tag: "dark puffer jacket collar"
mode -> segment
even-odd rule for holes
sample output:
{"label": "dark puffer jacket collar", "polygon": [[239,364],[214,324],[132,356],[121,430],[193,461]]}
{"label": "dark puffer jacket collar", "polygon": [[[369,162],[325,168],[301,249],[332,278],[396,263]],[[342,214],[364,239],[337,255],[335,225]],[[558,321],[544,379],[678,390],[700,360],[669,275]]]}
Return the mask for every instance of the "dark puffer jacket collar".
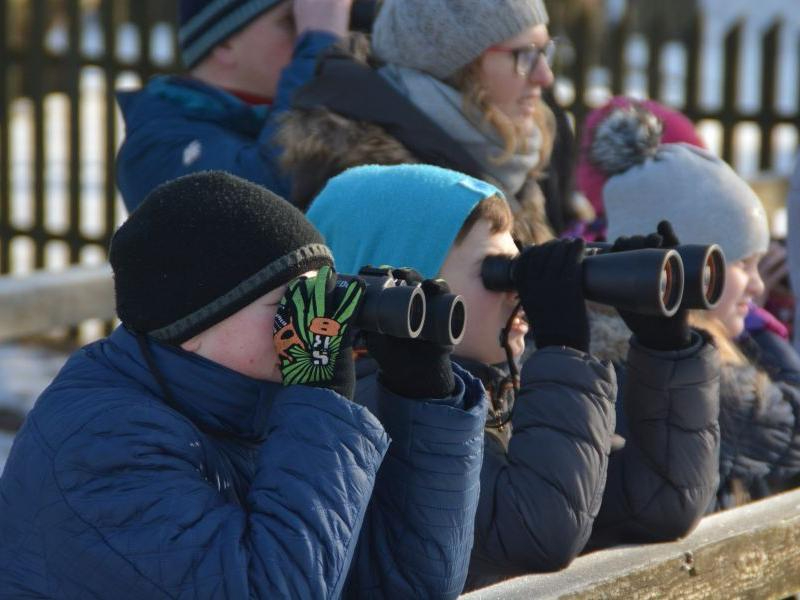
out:
{"label": "dark puffer jacket collar", "polygon": [[[274,400],[283,388],[281,384],[253,379],[192,353],[148,339],[148,347],[176,405],[175,408],[201,429],[256,442],[266,438],[266,422]],[[97,354],[96,359],[107,363],[118,375],[129,379],[131,385],[143,386],[150,395],[163,398],[164,394],[155,377],[150,371],[135,336],[121,325],[107,339],[86,348],[86,352]]]}

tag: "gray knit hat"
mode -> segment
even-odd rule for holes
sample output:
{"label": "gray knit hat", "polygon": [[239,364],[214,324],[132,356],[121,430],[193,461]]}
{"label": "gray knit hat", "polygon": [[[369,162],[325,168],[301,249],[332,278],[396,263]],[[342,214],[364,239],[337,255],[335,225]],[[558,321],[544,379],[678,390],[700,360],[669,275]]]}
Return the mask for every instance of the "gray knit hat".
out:
{"label": "gray knit hat", "polygon": [[548,15],[542,0],[384,0],[373,28],[373,49],[378,58],[386,62],[423,71],[444,80],[475,59],[490,46],[517,35],[529,27],[548,23]]}
{"label": "gray knit hat", "polygon": [[669,219],[682,243],[705,244],[716,243],[721,246],[729,263],[766,250],[769,242],[768,222],[763,206],[754,192],[726,163],[704,149],[681,143],[660,145],[660,122],[642,107],[631,107],[615,110],[597,126],[588,159],[610,176],[602,191],[608,220],[607,239],[653,232],[661,219]]}

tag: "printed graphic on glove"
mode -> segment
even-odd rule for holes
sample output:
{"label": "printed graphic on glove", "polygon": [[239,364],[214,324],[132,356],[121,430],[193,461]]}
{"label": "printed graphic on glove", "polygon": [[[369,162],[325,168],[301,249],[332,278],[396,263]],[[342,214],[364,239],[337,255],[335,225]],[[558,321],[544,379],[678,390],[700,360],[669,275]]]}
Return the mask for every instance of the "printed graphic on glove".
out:
{"label": "printed graphic on glove", "polygon": [[314,384],[333,380],[335,373],[335,367],[349,324],[357,314],[364,294],[364,284],[361,280],[339,281],[331,269],[325,265],[314,277],[300,277],[290,283],[277,311],[273,331],[273,337],[279,360],[284,385],[303,384]]}

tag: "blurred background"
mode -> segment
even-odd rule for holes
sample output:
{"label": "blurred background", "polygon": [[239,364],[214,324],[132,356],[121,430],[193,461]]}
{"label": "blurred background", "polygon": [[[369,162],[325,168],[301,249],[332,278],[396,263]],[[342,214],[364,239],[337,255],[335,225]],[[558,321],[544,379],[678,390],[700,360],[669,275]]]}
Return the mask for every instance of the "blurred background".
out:
{"label": "blurred background", "polygon": [[[155,74],[179,71],[175,24],[178,0],[1,0],[0,15],[0,277],[44,270],[57,272],[72,264],[102,264],[113,229],[126,217],[115,187],[114,158],[124,133],[114,96],[116,90],[136,88]],[[616,93],[655,99],[681,110],[694,121],[707,145],[751,181],[769,209],[774,237],[786,236],[784,203],[787,181],[797,152],[800,121],[800,7],[797,0],[548,0],[552,35],[560,40],[555,67],[555,96],[577,125],[586,113]],[[110,324],[91,320],[40,339],[14,339],[0,344],[0,471],[13,434],[31,403],[60,367],[69,348],[103,334]]]}

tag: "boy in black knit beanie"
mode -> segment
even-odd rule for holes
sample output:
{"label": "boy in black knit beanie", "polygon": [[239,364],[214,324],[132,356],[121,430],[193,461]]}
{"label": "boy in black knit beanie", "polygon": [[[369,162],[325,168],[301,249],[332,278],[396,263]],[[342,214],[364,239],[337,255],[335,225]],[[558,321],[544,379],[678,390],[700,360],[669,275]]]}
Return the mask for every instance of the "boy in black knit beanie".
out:
{"label": "boy in black knit beanie", "polygon": [[[456,374],[449,389],[432,391],[433,397],[406,397],[385,385],[375,390],[380,415],[351,402],[354,366],[348,340],[365,286],[360,280],[336,283],[332,258],[320,235],[297,209],[261,187],[220,171],[183,176],[156,189],[114,236],[110,252],[121,328],[76,353],[39,400],[16,439],[0,485],[0,588],[14,596],[43,595],[56,588],[66,597],[327,597],[374,595],[453,597],[463,587],[472,537],[482,450],[481,437],[485,411],[483,391],[476,379]],[[272,335],[291,325],[293,336]],[[381,335],[384,346],[399,342]],[[43,567],[32,577],[31,565]]]}

